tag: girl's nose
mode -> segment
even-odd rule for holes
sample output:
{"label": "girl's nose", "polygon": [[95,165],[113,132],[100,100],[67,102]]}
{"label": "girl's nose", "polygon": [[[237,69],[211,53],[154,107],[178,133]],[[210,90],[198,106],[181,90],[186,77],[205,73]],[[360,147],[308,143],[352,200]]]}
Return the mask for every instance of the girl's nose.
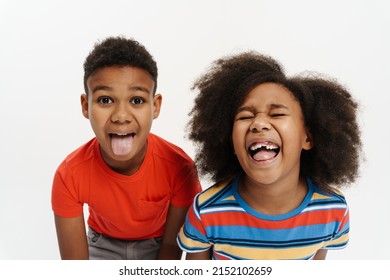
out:
{"label": "girl's nose", "polygon": [[257,132],[265,130],[267,130],[271,129],[271,125],[267,118],[268,117],[262,116],[256,116],[253,121],[250,127],[250,131],[253,132]]}

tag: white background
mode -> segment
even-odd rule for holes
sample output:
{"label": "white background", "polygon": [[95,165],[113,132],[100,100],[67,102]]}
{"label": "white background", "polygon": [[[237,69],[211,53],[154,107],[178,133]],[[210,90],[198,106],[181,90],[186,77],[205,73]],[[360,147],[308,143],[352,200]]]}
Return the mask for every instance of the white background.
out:
{"label": "white background", "polygon": [[235,52],[254,49],[272,56],[281,62],[289,74],[296,74],[308,69],[331,75],[347,86],[361,105],[360,119],[363,135],[365,159],[361,169],[361,176],[354,186],[344,191],[350,206],[351,216],[350,244],[346,249],[328,253],[328,259],[390,259],[390,202],[390,184],[386,180],[390,170],[388,161],[390,157],[388,145],[390,141],[389,119],[390,41],[390,2],[386,0],[360,1],[329,0],[325,1],[296,0],[292,1],[241,0],[237,1],[220,0],[110,1],[96,0],[74,1],[36,1],[0,0],[0,252],[0,260],[42,260],[59,259],[59,255],[50,201],[53,173],[66,155],[94,136],[88,122],[81,114],[79,97],[83,90],[83,62],[95,42],[109,36],[123,35],[137,39],[152,53],[159,66],[158,90],[163,96],[162,114],[154,123],[152,131],[180,146],[192,156],[194,150],[191,142],[185,138],[185,127],[195,94],[190,89],[193,82],[215,58]]}

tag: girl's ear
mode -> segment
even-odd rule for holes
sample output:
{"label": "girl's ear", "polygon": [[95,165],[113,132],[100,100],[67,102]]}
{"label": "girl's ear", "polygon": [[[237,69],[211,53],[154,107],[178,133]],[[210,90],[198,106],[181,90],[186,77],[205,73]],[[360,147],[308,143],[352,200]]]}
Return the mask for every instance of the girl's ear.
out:
{"label": "girl's ear", "polygon": [[85,94],[81,94],[80,99],[81,103],[82,113],[85,118],[89,119],[88,106],[88,96]]}
{"label": "girl's ear", "polygon": [[306,134],[306,138],[304,142],[302,147],[304,150],[308,150],[312,149],[314,145],[313,140],[312,134],[307,129]]}

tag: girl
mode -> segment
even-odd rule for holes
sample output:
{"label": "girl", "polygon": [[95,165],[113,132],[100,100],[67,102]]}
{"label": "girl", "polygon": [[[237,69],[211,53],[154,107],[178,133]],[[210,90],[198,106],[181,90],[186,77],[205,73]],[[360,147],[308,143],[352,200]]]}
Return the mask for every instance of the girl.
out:
{"label": "girl", "polygon": [[253,52],[248,52],[216,60],[207,72],[193,86],[200,91],[190,115],[190,137],[197,145],[196,163],[202,175],[209,175],[216,184],[197,195],[178,236],[178,243],[187,254],[188,259],[325,259],[328,249],[341,249],[347,245],[349,230],[349,212],[344,196],[336,187],[352,183],[358,175],[359,157],[361,146],[360,130],[356,120],[357,104],[347,90],[335,81],[319,77],[287,77],[281,65],[272,58]]}

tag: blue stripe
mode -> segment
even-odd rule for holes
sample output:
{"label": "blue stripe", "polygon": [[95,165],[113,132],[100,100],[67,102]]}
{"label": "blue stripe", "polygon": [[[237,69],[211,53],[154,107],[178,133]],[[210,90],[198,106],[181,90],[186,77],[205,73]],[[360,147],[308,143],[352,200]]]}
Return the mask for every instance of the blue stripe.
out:
{"label": "blue stripe", "polygon": [[[219,200],[225,196],[229,191],[229,194],[231,189],[232,183],[231,181],[229,184],[211,197],[207,200],[203,202],[200,206],[202,208],[209,207],[207,206],[214,203],[218,203]],[[204,192],[208,191],[207,190],[203,191]],[[230,195],[231,194],[227,195],[230,196]]]}
{"label": "blue stripe", "polygon": [[208,242],[206,236],[205,236],[191,224],[187,216],[183,229],[184,231],[184,235],[188,238],[201,242],[206,243]]}
{"label": "blue stripe", "polygon": [[210,226],[206,228],[207,235],[210,241],[215,237],[227,237],[232,236],[236,239],[236,236],[232,235],[232,232],[239,232],[240,240],[254,241],[255,243],[260,242],[275,244],[287,244],[299,242],[306,240],[326,240],[330,237],[334,236],[335,230],[339,227],[337,222],[332,223],[326,224],[313,225],[297,227],[293,229],[274,229],[250,228],[243,226]]}

